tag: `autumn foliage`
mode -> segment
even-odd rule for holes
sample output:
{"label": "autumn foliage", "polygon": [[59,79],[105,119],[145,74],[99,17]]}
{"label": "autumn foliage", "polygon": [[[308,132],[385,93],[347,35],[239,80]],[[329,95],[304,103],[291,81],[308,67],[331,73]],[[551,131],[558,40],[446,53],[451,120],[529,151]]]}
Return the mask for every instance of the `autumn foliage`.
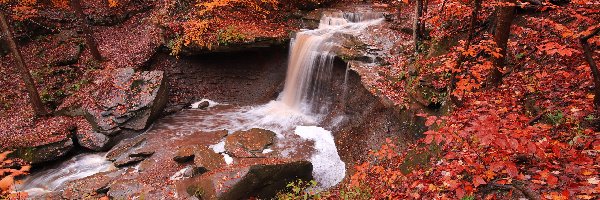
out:
{"label": "autumn foliage", "polygon": [[[597,87],[591,74],[591,69],[584,58],[579,39],[597,29],[600,17],[600,10],[597,2],[589,1],[560,2],[556,1],[520,1],[514,4],[493,1],[483,2],[481,11],[477,14],[473,41],[466,45],[467,32],[474,1],[428,1],[429,11],[423,16],[427,29],[422,51],[411,62],[412,52],[391,59],[392,69],[382,72],[395,76],[406,73],[409,65],[415,67],[418,74],[402,82],[392,81],[383,79],[379,81],[379,92],[403,106],[411,96],[421,95],[419,89],[428,88],[437,94],[427,100],[441,105],[453,103],[442,108],[449,110],[447,115],[420,114],[429,130],[424,133],[424,137],[406,149],[398,147],[395,141],[389,140],[380,149],[372,151],[370,160],[356,166],[350,182],[341,188],[346,189],[359,188],[370,193],[372,199],[597,199],[600,195],[600,155],[600,135],[598,131],[598,108],[594,107],[593,100],[596,95],[591,88]],[[516,11],[510,31],[507,53],[503,55],[494,40],[494,29],[495,11],[500,6],[516,6]],[[497,86],[491,85],[487,81],[494,67],[494,59],[504,59],[507,64],[500,69],[502,80]],[[596,62],[600,59],[597,49],[600,44],[600,36],[591,36],[589,42],[596,50],[592,54]],[[411,9],[404,9],[400,15],[410,15]],[[455,87],[450,87],[454,78]]]}
{"label": "autumn foliage", "polygon": [[15,169],[11,168],[11,166],[20,166],[15,164],[17,162],[10,159],[7,159],[7,155],[11,153],[10,151],[5,151],[7,152],[0,153],[0,198],[4,198],[6,197],[13,198],[22,197],[22,198],[26,197],[26,194],[18,193],[14,193],[10,194],[10,193],[15,182],[15,178],[19,176],[25,175],[30,171],[30,166],[26,165],[18,167]]}

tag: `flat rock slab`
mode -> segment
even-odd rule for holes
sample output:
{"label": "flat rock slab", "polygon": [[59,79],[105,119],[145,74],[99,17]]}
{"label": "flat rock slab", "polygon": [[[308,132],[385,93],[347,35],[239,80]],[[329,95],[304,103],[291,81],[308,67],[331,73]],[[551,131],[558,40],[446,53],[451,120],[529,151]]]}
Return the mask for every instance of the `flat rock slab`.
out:
{"label": "flat rock slab", "polygon": [[67,183],[65,188],[62,194],[62,198],[67,199],[82,199],[94,197],[98,197],[97,195],[108,192],[108,185],[117,177],[124,173],[121,171],[114,171],[103,172],[84,178],[73,181]]}
{"label": "flat rock slab", "polygon": [[269,130],[254,128],[249,130],[243,131],[237,131],[230,135],[226,137],[225,144],[225,149],[231,156],[240,158],[257,157],[265,157],[262,154],[263,150],[266,149],[269,145],[273,144],[276,134]]}
{"label": "flat rock slab", "polygon": [[281,161],[273,163],[267,163],[248,166],[244,165],[233,166],[217,171],[205,174],[199,177],[196,184],[191,184],[188,189],[188,193],[193,196],[195,195],[202,199],[247,199],[252,197],[262,199],[271,199],[280,191],[285,188],[289,182],[299,180],[312,180],[312,164],[307,161]]}

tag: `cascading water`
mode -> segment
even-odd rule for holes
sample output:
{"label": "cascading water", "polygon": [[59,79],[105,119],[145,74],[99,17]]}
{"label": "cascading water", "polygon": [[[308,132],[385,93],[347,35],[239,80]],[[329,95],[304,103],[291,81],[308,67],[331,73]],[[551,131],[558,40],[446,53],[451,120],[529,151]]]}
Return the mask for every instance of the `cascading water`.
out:
{"label": "cascading water", "polygon": [[[223,105],[210,101],[209,110],[186,110],[166,118],[157,123],[144,134],[158,139],[148,139],[147,144],[159,146],[155,155],[168,154],[160,151],[168,152],[179,145],[177,141],[185,141],[198,136],[193,135],[199,131],[212,131],[225,129],[231,132],[253,128],[262,128],[271,130],[277,133],[277,144],[270,148],[282,157],[293,157],[310,160],[313,165],[313,175],[322,189],[334,186],[344,178],[346,173],[345,164],[340,158],[331,132],[318,126],[323,115],[327,114],[331,96],[329,92],[333,64],[337,50],[343,41],[343,37],[335,37],[343,34],[358,35],[369,26],[377,24],[384,20],[381,13],[353,13],[333,12],[323,15],[318,29],[300,31],[292,41],[284,89],[278,99],[262,106],[250,107],[239,107]],[[33,174],[16,188],[30,192],[34,195],[57,190],[68,181],[88,176],[103,171],[114,169],[111,162],[106,161],[100,153],[89,155],[80,155],[53,168]],[[211,146],[214,151],[223,155],[229,163],[233,162],[223,147],[223,141]],[[174,180],[182,179],[177,173],[170,177]],[[305,141],[312,141],[312,145],[300,145]],[[172,148],[161,149],[167,145]]]}
{"label": "cascading water", "polygon": [[383,19],[383,14],[370,12],[364,13],[354,13],[332,12],[324,15],[320,21],[319,28],[314,30],[308,30],[297,33],[296,37],[291,42],[291,47],[285,86],[279,100],[292,109],[296,110],[305,114],[312,115],[326,112],[328,104],[326,92],[335,55],[336,48],[340,46],[341,39],[333,36],[337,34],[347,34],[354,35],[358,34],[367,27],[381,22]]}

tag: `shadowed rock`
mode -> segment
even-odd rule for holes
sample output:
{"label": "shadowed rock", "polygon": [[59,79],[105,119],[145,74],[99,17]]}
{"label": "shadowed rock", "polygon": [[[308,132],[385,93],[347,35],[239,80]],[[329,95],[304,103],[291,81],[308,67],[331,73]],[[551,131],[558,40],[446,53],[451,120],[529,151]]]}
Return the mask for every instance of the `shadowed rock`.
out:
{"label": "shadowed rock", "polygon": [[297,161],[293,162],[274,164],[261,164],[249,166],[235,166],[224,169],[214,173],[203,174],[196,183],[188,187],[188,193],[193,196],[196,195],[203,199],[247,199],[251,197],[262,199],[270,199],[275,196],[278,192],[285,188],[288,183],[299,179],[308,181],[312,179],[312,164],[307,161]]}

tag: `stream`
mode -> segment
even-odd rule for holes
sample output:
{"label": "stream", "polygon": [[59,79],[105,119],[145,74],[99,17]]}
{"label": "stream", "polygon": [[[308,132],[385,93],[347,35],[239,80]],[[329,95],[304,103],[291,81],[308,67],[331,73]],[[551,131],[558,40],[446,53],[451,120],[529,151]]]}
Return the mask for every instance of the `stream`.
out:
{"label": "stream", "polygon": [[[181,176],[182,167],[166,163],[172,162],[173,150],[184,144],[205,144],[217,153],[221,154],[229,166],[242,161],[229,155],[224,149],[224,139],[206,133],[225,130],[230,134],[236,131],[257,128],[267,129],[276,133],[276,143],[263,151],[268,157],[279,157],[309,160],[313,165],[313,176],[318,183],[318,187],[324,189],[332,187],[342,181],[346,174],[346,165],[341,159],[330,129],[336,124],[322,125],[323,120],[331,111],[330,81],[336,49],[341,41],[335,36],[339,34],[356,35],[368,27],[383,22],[383,15],[378,13],[355,13],[334,12],[323,15],[318,29],[299,31],[291,42],[285,85],[278,98],[264,105],[250,106],[242,106],[230,105],[226,102],[217,102],[206,99],[201,100],[210,102],[207,109],[187,109],[159,120],[141,136],[146,138],[145,147],[157,149],[151,157],[137,165],[125,167],[123,179],[134,178],[162,185],[163,180],[178,181],[187,177]],[[101,172],[116,170],[112,162],[105,160],[105,152],[89,154],[81,154],[50,168],[35,172],[28,176],[16,187],[16,191],[26,191],[32,197],[63,189],[66,183]],[[344,120],[345,116],[339,115],[334,121]],[[167,187],[174,190],[174,186]],[[191,106],[197,106],[199,102]]]}

